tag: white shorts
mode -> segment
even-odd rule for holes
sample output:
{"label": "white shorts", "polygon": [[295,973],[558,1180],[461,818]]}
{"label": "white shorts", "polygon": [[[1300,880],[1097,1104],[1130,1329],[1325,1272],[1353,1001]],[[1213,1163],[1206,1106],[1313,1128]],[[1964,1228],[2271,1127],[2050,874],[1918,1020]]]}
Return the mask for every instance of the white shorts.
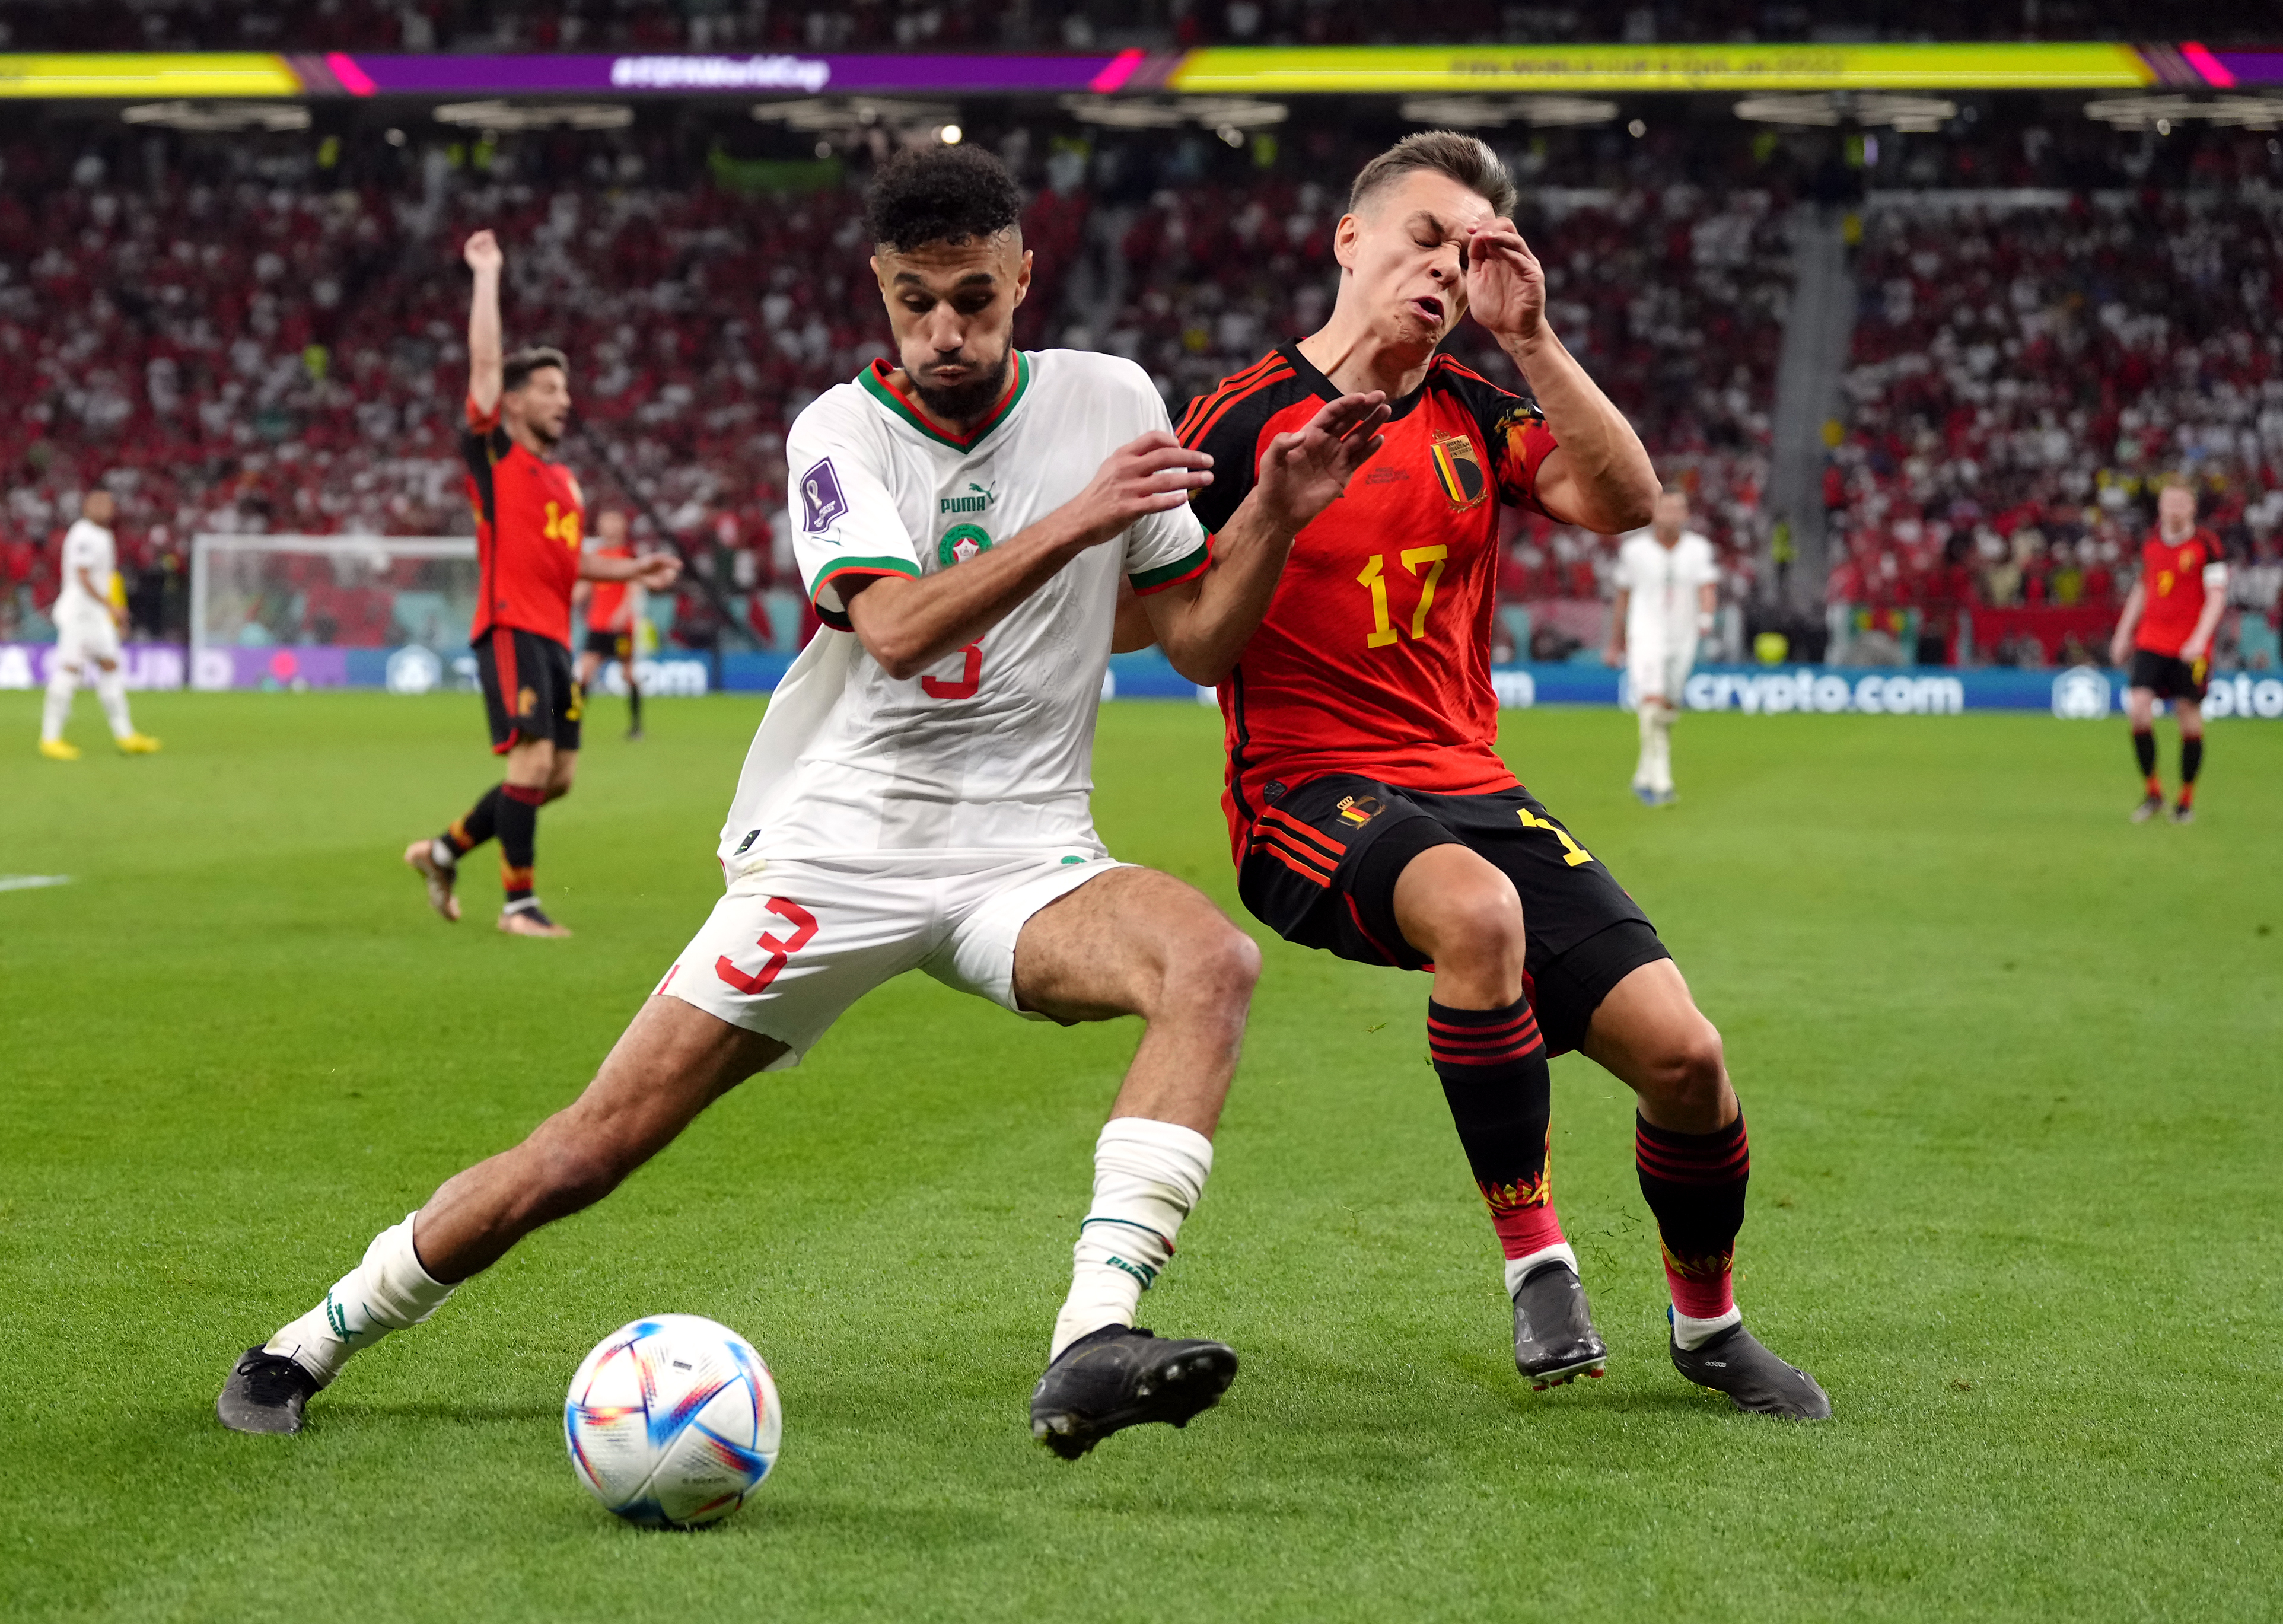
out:
{"label": "white shorts", "polygon": [[657,988],[740,1027],[778,1039],[790,1048],[768,1070],[794,1066],[847,1008],[866,993],[908,970],[920,969],[953,988],[979,995],[1029,1019],[1047,1019],[1018,1006],[1013,984],[1016,941],[1025,922],[1045,906],[1105,872],[1129,865],[1067,847],[1034,853],[970,854],[962,857],[891,854],[845,859],[772,859],[736,879]]}
{"label": "white shorts", "polygon": [[98,659],[119,662],[121,652],[117,626],[109,614],[99,608],[73,608],[58,613],[56,621],[58,637],[54,658],[58,662],[83,668],[90,659]]}
{"label": "white shorts", "polygon": [[1679,642],[1660,640],[1633,643],[1628,646],[1626,667],[1632,702],[1637,709],[1644,696],[1661,696],[1669,706],[1679,709],[1686,683],[1695,663],[1696,639],[1693,636]]}

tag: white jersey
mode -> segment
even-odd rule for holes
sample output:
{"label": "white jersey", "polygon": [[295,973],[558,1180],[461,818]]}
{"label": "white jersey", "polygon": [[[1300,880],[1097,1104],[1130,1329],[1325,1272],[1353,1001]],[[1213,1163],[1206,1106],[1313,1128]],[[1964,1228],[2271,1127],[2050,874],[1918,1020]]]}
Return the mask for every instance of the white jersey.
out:
{"label": "white jersey", "polygon": [[1698,635],[1702,586],[1718,584],[1718,566],[1710,542],[1701,534],[1686,531],[1670,550],[1658,543],[1651,530],[1644,529],[1626,535],[1619,547],[1615,583],[1630,594],[1625,636],[1633,647],[1692,647]]}
{"label": "white jersey", "polygon": [[[62,588],[55,605],[55,618],[99,616],[109,619],[108,593],[115,566],[115,545],[112,531],[83,517],[72,523],[63,541],[61,553]],[[83,570],[102,596],[90,598],[80,583],[80,574]]]}
{"label": "white jersey", "polygon": [[1142,369],[1117,357],[1079,351],[1017,352],[1009,395],[963,442],[929,426],[890,383],[881,364],[822,395],[799,415],[787,439],[795,553],[812,601],[825,623],[778,686],[747,757],[719,850],[731,881],[765,859],[1070,848],[1071,863],[1103,854],[1090,816],[1091,748],[1122,573],[1145,592],[1194,576],[1207,566],[1208,539],[1187,504],[1141,519],[1118,538],[1079,555],[980,639],[916,678],[892,678],[850,634],[838,581],[845,574],[932,575],[1013,535],[1078,496],[1109,455],[1145,432],[1171,427],[1163,403]]}

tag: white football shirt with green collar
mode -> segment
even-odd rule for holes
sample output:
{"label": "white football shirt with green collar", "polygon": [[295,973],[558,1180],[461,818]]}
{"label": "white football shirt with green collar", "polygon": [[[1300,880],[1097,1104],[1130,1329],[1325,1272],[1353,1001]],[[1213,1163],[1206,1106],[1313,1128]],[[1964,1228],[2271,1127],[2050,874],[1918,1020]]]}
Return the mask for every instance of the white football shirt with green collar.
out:
{"label": "white football shirt with green collar", "polygon": [[779,683],[747,758],[720,847],[730,879],[767,859],[897,853],[988,854],[1058,847],[1102,855],[1090,811],[1091,750],[1122,573],[1143,594],[1200,575],[1209,562],[1209,540],[1187,504],[1139,520],[1118,538],[1081,553],[976,643],[913,679],[892,678],[847,629],[841,582],[856,576],[938,574],[1005,541],[1077,496],[1109,456],[1147,431],[1171,429],[1164,405],[1146,374],[1130,361],[1086,351],[1015,352],[1007,395],[963,438],[928,424],[880,363],[817,398],[795,420],[786,444],[795,557],[824,626]]}

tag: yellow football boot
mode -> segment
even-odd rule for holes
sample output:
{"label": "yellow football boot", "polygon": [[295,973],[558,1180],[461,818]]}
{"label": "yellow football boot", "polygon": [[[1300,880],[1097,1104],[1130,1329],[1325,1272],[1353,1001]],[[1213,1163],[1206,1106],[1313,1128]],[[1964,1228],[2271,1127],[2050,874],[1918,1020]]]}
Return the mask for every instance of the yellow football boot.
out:
{"label": "yellow football boot", "polygon": [[162,746],[160,739],[137,732],[133,732],[115,742],[122,753],[130,755],[159,753]]}
{"label": "yellow football boot", "polygon": [[67,761],[79,760],[82,754],[79,748],[64,740],[43,738],[39,744],[39,753],[48,759]]}

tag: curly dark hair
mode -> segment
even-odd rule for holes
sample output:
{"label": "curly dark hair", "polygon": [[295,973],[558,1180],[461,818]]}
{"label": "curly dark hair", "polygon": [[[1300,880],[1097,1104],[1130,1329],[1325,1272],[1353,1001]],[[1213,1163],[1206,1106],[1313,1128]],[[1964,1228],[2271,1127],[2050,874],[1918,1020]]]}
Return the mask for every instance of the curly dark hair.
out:
{"label": "curly dark hair", "polygon": [[866,226],[875,245],[903,252],[935,242],[961,243],[992,237],[1019,225],[1022,194],[1004,166],[990,152],[968,145],[938,145],[897,152],[877,169],[868,193]]}
{"label": "curly dark hair", "polygon": [[567,379],[569,370],[567,357],[562,350],[554,347],[534,346],[519,350],[506,357],[503,368],[503,391],[511,393],[524,387],[537,371],[552,368],[561,371]]}

